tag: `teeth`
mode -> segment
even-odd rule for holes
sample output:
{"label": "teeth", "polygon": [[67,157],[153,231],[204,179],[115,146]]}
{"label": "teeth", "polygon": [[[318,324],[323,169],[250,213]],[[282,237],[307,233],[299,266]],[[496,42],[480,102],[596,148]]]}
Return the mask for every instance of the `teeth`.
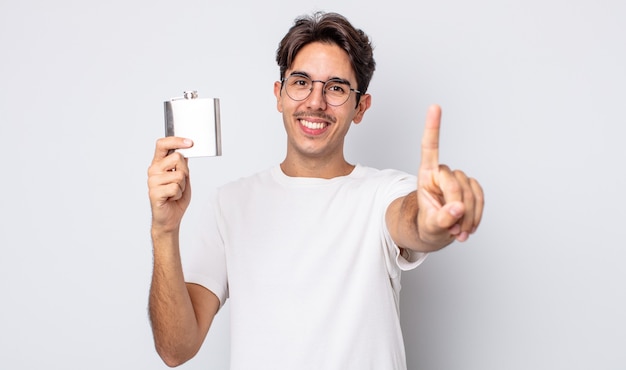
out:
{"label": "teeth", "polygon": [[323,128],[327,125],[324,123],[319,123],[311,122],[304,120],[300,120],[301,124],[306,127],[310,129],[318,130]]}

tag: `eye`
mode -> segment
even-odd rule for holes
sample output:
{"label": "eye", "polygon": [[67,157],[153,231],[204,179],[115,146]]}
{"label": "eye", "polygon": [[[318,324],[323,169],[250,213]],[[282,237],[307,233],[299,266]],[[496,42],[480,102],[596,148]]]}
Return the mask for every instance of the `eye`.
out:
{"label": "eye", "polygon": [[306,78],[308,77],[294,75],[289,78],[289,84],[294,87],[301,88],[308,88],[311,84],[310,79]]}
{"label": "eye", "polygon": [[348,85],[343,82],[337,81],[332,81],[332,80],[327,83],[327,92],[330,93],[341,95],[346,94],[349,89],[349,85]]}

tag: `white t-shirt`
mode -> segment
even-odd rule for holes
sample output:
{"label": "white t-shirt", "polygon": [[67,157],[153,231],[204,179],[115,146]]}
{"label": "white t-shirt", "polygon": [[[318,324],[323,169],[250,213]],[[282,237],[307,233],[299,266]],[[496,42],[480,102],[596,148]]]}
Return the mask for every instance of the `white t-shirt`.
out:
{"label": "white t-shirt", "polygon": [[287,177],[278,166],[219,188],[213,202],[201,218],[197,241],[181,249],[185,281],[202,285],[216,294],[222,303],[230,298],[231,334],[231,370],[301,370],[305,369],[324,370],[406,369],[405,353],[399,318],[400,271],[417,267],[427,255],[414,252],[405,260],[386,229],[385,210],[393,200],[416,189],[416,176],[393,170],[379,170],[357,165],[350,175],[329,179]]}

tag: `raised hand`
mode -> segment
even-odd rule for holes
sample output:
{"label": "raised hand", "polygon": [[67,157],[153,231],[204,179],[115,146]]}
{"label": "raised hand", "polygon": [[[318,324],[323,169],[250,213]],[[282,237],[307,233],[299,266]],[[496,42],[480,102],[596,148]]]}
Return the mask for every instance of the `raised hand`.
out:
{"label": "raised hand", "polygon": [[482,216],[484,204],[483,190],[478,182],[459,170],[452,170],[447,166],[439,163],[439,136],[441,120],[441,108],[435,105],[429,108],[422,140],[421,159],[418,175],[417,197],[418,205],[418,231],[421,241],[427,245],[443,247],[454,240],[465,241],[479,226]]}
{"label": "raised hand", "polygon": [[180,225],[183,215],[189,204],[191,197],[191,187],[189,181],[189,170],[186,158],[173,150],[181,148],[190,148],[193,144],[191,140],[177,137],[165,137],[157,141],[153,160],[148,170],[148,181],[149,195],[152,212],[152,225],[153,231],[170,232],[177,230]]}

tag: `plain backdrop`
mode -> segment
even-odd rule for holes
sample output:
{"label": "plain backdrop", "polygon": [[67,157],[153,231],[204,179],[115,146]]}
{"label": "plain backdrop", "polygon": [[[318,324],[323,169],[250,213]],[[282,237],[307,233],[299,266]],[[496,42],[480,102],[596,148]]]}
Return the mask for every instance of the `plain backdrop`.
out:
{"label": "plain backdrop", "polygon": [[[296,16],[316,10],[339,11],[372,37],[378,66],[369,90],[374,104],[361,124],[353,126],[347,140],[347,157],[352,163],[416,172],[425,112],[432,102],[442,105],[441,161],[480,179],[486,193],[486,212],[479,232],[464,244],[458,243],[432,255],[416,270],[404,274],[400,308],[410,370],[626,369],[625,193],[626,3],[618,0],[337,1],[282,2],[278,1],[86,1],[0,0],[0,108],[2,152],[0,230],[0,369],[165,369],[154,350],[146,309],[151,270],[150,216],[146,179],[155,140],[163,134],[163,102],[194,88],[201,96],[221,98],[223,157],[191,159],[194,200],[190,214],[210,188],[281,162],[287,143],[272,91],[279,74],[274,60],[276,47]],[[227,369],[229,360],[228,303],[219,314],[201,352],[183,369]]]}

